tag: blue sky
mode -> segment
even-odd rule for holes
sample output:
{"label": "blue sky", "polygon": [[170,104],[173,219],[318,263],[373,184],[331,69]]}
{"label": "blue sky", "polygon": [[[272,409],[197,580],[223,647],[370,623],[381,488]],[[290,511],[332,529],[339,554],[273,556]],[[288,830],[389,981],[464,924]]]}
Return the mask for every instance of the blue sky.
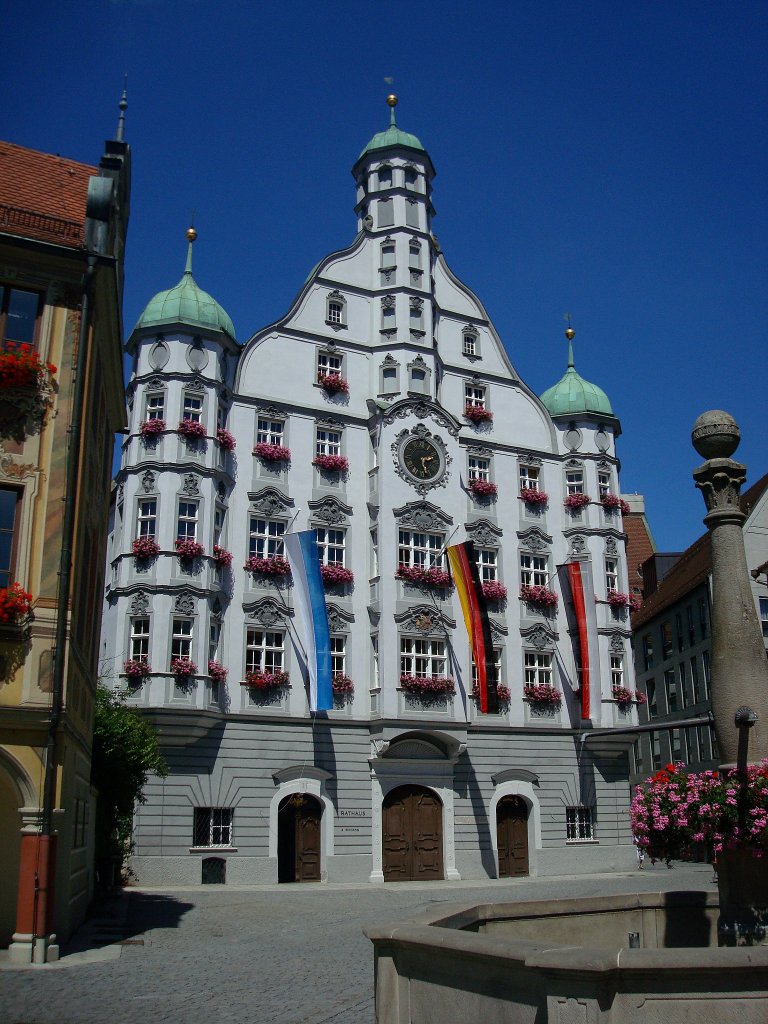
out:
{"label": "blue sky", "polygon": [[349,244],[355,233],[352,165],[370,136],[387,125],[385,76],[394,77],[400,127],[419,135],[436,167],[434,228],[451,267],[482,299],[523,379],[539,394],[563,375],[566,356],[563,313],[573,315],[577,369],[606,390],[621,421],[622,488],[645,495],[648,516],[659,550],[683,549],[702,531],[703,503],[690,478],[698,459],[690,444],[690,428],[701,410],[724,407],[739,421],[744,439],[736,456],[748,464],[748,483],[766,472],[766,323],[768,319],[768,136],[764,117],[768,102],[768,3],[610,2],[400,3],[197,0],[10,0],[3,21],[14,42],[2,55],[0,137],[86,162],[98,162],[104,138],[113,133],[123,72],[128,74],[129,102],[126,137],[132,146],[134,170],[124,316],[127,333],[154,292],[176,283],[184,267],[186,226],[196,211],[195,277],[228,309],[241,341],[285,312],[309,270],[324,254]]}

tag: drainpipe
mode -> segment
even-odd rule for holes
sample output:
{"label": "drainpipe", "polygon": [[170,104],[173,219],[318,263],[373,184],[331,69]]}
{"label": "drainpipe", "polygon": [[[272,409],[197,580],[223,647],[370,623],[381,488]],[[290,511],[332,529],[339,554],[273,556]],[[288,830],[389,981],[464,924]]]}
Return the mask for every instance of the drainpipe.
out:
{"label": "drainpipe", "polygon": [[71,423],[68,429],[69,439],[65,471],[65,487],[57,610],[52,669],[52,695],[46,752],[38,874],[36,878],[36,904],[33,933],[33,962],[45,962],[47,942],[50,938],[53,921],[56,856],[53,816],[56,800],[57,768],[57,735],[63,708],[67,635],[76,506],[79,478],[82,419],[84,401],[88,330],[90,318],[90,292],[96,267],[96,256],[89,255],[82,292],[81,317],[74,385]]}

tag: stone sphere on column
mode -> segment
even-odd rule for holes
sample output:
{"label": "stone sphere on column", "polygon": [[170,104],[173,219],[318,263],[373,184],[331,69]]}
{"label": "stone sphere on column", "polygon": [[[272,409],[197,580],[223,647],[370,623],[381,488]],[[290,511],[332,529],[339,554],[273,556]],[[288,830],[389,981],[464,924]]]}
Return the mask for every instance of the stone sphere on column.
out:
{"label": "stone sphere on column", "polygon": [[736,451],[740,441],[740,430],[734,418],[728,413],[722,410],[710,410],[701,414],[695,422],[692,431],[692,443],[697,452],[705,459],[728,458]]}

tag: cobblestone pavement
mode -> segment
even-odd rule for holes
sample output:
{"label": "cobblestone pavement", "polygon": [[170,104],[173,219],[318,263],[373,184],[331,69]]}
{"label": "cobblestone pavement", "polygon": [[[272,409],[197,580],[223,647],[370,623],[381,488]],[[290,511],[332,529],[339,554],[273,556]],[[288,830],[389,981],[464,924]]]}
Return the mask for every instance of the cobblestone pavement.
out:
{"label": "cobblestone pavement", "polygon": [[[302,885],[241,888],[210,886],[159,891],[131,890],[82,930],[72,948],[87,951],[64,956],[58,965],[18,969],[0,963],[0,1024],[206,1024],[373,1024],[373,948],[360,929],[367,924],[382,923],[421,913],[436,902],[479,902],[676,889],[712,889],[712,869],[706,865],[680,865],[671,870],[646,864],[646,869],[632,873],[561,878],[504,880],[493,883],[406,883],[383,886]],[[129,944],[93,951],[109,935],[108,913],[122,915]]]}

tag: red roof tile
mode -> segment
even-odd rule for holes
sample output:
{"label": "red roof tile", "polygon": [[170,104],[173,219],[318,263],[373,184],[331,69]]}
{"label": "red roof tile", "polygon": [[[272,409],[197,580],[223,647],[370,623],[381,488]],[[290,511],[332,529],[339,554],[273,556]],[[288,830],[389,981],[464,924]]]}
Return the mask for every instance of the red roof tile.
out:
{"label": "red roof tile", "polygon": [[76,248],[83,246],[88,180],[91,176],[98,175],[98,168],[54,155],[31,150],[11,143],[0,141],[0,231],[18,236],[53,242]]}

